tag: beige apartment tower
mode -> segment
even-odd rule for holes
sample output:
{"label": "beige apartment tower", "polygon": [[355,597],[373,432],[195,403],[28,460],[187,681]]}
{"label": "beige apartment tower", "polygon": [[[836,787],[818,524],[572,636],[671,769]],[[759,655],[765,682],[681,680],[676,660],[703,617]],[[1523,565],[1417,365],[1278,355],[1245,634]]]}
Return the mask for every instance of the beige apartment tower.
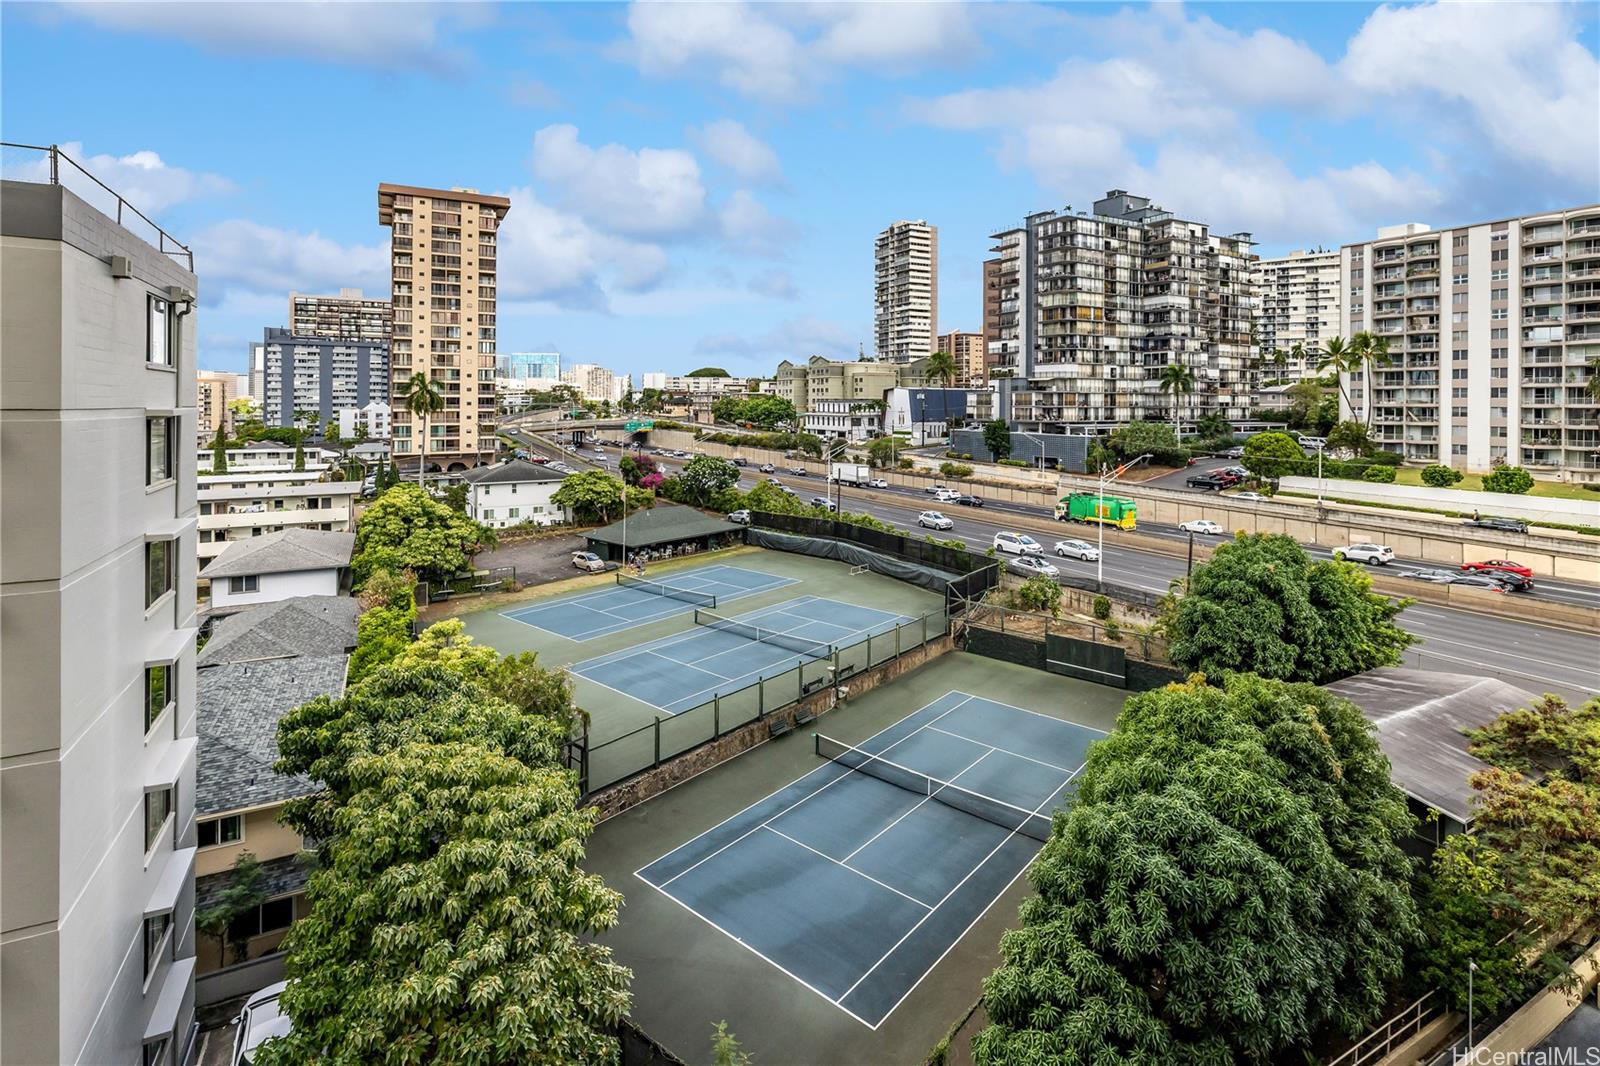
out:
{"label": "beige apartment tower", "polygon": [[[378,189],[380,223],[391,228],[392,310],[391,354],[393,456],[398,467],[422,460],[430,472],[458,472],[492,461],[496,450],[495,411],[497,232],[510,207],[510,200],[465,189],[444,190],[384,183]],[[444,409],[427,417],[427,441],[421,441],[421,422],[405,408],[405,385],[419,372],[437,383],[444,397]]]}
{"label": "beige apartment tower", "polygon": [[[0,485],[0,619],[0,1062],[175,1065],[186,1061],[193,1037],[195,952],[196,610],[196,280],[188,251],[53,150],[47,180],[0,182],[0,348]],[[58,174],[95,198],[95,207],[53,179]],[[101,204],[136,228],[126,228],[100,209]]]}
{"label": "beige apartment tower", "polygon": [[958,388],[983,388],[987,383],[987,346],[985,333],[952,331],[938,336],[934,350],[949,353],[955,367],[955,376],[951,384]]}
{"label": "beige apartment tower", "polygon": [[905,363],[923,357],[936,350],[938,311],[938,230],[923,220],[896,222],[877,235],[875,242],[875,351],[879,361]]}
{"label": "beige apartment tower", "polygon": [[197,396],[196,401],[196,442],[202,446],[210,444],[219,425],[225,428],[227,435],[232,436],[233,420],[228,404],[238,396],[237,388],[239,375],[233,373],[212,371],[198,371],[196,379]]}

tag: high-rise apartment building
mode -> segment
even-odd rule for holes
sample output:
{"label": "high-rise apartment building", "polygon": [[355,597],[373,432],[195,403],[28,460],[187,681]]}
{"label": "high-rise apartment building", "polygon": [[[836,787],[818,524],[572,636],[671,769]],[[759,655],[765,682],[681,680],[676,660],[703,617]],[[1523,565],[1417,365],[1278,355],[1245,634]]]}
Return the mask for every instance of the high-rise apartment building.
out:
{"label": "high-rise apartment building", "polygon": [[233,419],[228,403],[239,395],[238,390],[239,374],[212,371],[198,371],[196,377],[197,395],[196,404],[197,420],[196,433],[198,441],[203,444],[211,442],[219,425],[223,427],[228,436],[232,437]]}
{"label": "high-rise apartment building", "polygon": [[497,401],[503,410],[514,411],[523,410],[532,404],[532,393],[547,391],[561,382],[559,353],[554,351],[502,353],[496,356],[495,387]]}
{"label": "high-rise apartment building", "polygon": [[922,220],[896,222],[877,235],[875,242],[875,347],[877,358],[882,361],[905,363],[935,351],[937,340],[938,300],[938,228]]}
{"label": "high-rise apartment building", "polygon": [[[426,470],[460,471],[491,460],[495,454],[496,370],[497,234],[511,201],[465,189],[442,190],[384,183],[378,188],[379,222],[391,228],[393,326],[391,345],[393,454],[397,466],[425,460]],[[443,393],[444,409],[427,417],[428,441],[419,440],[402,395],[407,382],[419,372],[435,382]]]}
{"label": "high-rise apartment building", "polygon": [[981,388],[987,384],[987,345],[984,333],[953,331],[937,337],[935,350],[948,353],[955,365],[956,373],[952,383],[956,388]]}
{"label": "high-rise apartment building", "polygon": [[249,368],[248,372],[249,386],[248,394],[255,400],[258,407],[264,404],[265,388],[265,353],[263,344],[252,342],[249,347]]}
{"label": "high-rise apartment building", "polygon": [[1595,371],[1589,361],[1600,357],[1600,203],[1581,207],[1436,230],[1417,224],[1381,228],[1376,239],[1341,248],[1341,334],[1347,338],[1364,331],[1387,344],[1389,362],[1344,376],[1354,416],[1370,421],[1374,441],[1410,461],[1485,470],[1502,461],[1580,481],[1600,481],[1600,400],[1587,390]]}
{"label": "high-rise apartment building", "polygon": [[[3,425],[0,584],[0,796],[0,1061],[8,1063],[107,1063],[169,1066],[186,1061],[194,1023],[196,536],[195,400],[197,283],[188,250],[138,215],[138,231],[126,229],[61,185],[6,180],[0,184],[0,405]],[[47,172],[65,177],[75,164],[59,153]]]}
{"label": "high-rise apartment building", "polygon": [[917,387],[926,385],[926,355],[908,363],[888,363],[863,360],[849,361],[834,361],[821,356],[815,356],[799,364],[784,359],[776,369],[774,395],[791,402],[800,414],[825,410],[820,405],[827,401],[882,402],[886,391],[898,387]]}
{"label": "high-rise apartment building", "polygon": [[990,370],[995,364],[1001,338],[1001,316],[1006,307],[1001,297],[1006,260],[1002,258],[984,260],[982,270],[983,292],[983,315],[982,324],[985,348],[986,377],[990,375]]}
{"label": "high-rise apartment building", "polygon": [[[1340,326],[1340,252],[1320,250],[1291,252],[1286,256],[1257,260],[1252,271],[1252,284],[1256,292],[1256,340],[1264,375],[1271,377],[1313,377],[1323,341],[1338,334]],[[1297,348],[1303,355],[1293,355]]]}
{"label": "high-rise apartment building", "polygon": [[297,336],[318,337],[389,344],[392,321],[391,300],[366,298],[359,288],[342,288],[337,296],[290,293],[288,331]]}
{"label": "high-rise apartment building", "polygon": [[[1002,388],[1002,416],[1037,432],[1065,432],[1068,426],[1109,428],[1134,419],[1172,421],[1174,402],[1184,420],[1211,410],[1239,420],[1247,415],[1252,305],[1250,234],[1213,235],[1206,224],[1181,219],[1145,198],[1114,189],[1088,213],[1044,212],[1029,216],[1022,227],[993,234],[998,261],[986,273],[996,287],[997,316],[989,345],[994,375],[1012,377]],[[1159,390],[1160,372],[1172,363],[1192,369],[1195,391],[1174,397]]]}
{"label": "high-rise apartment building", "polygon": [[619,403],[632,387],[631,374],[617,374],[610,370],[595,364],[570,364],[561,374],[562,383],[573,386],[585,400]]}
{"label": "high-rise apartment building", "polygon": [[390,355],[387,343],[295,335],[286,330],[269,327],[263,333],[264,372],[263,419],[268,426],[288,426],[296,424],[296,411],[315,412],[319,428],[338,418],[341,411],[364,407],[374,401],[386,401],[390,390]]}

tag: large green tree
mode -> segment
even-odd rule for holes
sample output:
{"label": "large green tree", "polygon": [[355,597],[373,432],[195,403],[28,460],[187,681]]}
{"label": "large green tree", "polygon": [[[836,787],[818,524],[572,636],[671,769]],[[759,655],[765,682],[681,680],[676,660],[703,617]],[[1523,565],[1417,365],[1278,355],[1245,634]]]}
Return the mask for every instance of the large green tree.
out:
{"label": "large green tree", "polygon": [[983,985],[990,1025],[973,1040],[979,1064],[1050,1063],[1217,1066],[1297,1060],[1303,1049],[1329,1030],[1355,1036],[1379,1017],[1408,948],[1419,936],[1401,841],[1412,829],[1404,798],[1389,782],[1389,767],[1359,709],[1323,690],[1237,674],[1215,688],[1200,679],[1135,696],[1126,705],[1112,734],[1092,747],[1068,810],[1057,815],[1052,835],[1028,873],[1038,894],[1021,907],[1022,926],[1001,938],[1002,965]]}
{"label": "large green tree", "polygon": [[[581,523],[606,523],[621,517],[624,488],[622,480],[601,470],[588,470],[567,475],[551,498],[553,502],[572,511],[576,520]],[[628,512],[650,505],[651,494],[648,490],[633,488],[627,490]]]}
{"label": "large green tree", "polygon": [[689,460],[678,474],[677,479],[686,502],[699,506],[705,506],[719,493],[736,485],[739,479],[739,468],[726,459],[700,454]]}
{"label": "large green tree", "polygon": [[1172,426],[1160,423],[1132,421],[1113,431],[1106,440],[1106,446],[1122,460],[1127,461],[1148,453],[1154,465],[1181,467],[1187,462],[1188,452],[1182,447]]}
{"label": "large green tree", "polygon": [[925,367],[926,378],[931,382],[936,382],[947,387],[953,382],[956,372],[956,367],[951,354],[945,351],[937,351],[928,355]]}
{"label": "large green tree", "polygon": [[1192,395],[1196,388],[1196,376],[1192,367],[1180,362],[1172,362],[1163,367],[1157,379],[1159,391],[1169,396],[1172,406],[1173,427],[1175,436],[1181,439],[1179,397]]}
{"label": "large green tree", "polygon": [[353,570],[358,587],[375,570],[413,571],[425,579],[441,580],[463,569],[477,552],[495,544],[494,531],[438,501],[417,485],[403,484],[388,489],[364,511],[357,529]]}
{"label": "large green tree", "polygon": [[1004,459],[1010,456],[1011,445],[1009,424],[1003,418],[983,423],[982,435],[985,446],[990,450],[996,460]]}
{"label": "large green tree", "polygon": [[900,447],[899,443],[892,435],[872,439],[867,446],[867,453],[870,464],[875,467],[882,468],[893,467],[896,463]]}
{"label": "large green tree", "polygon": [[1355,564],[1314,560],[1293,538],[1279,534],[1250,534],[1218,547],[1210,560],[1194,569],[1183,595],[1170,598],[1162,615],[1172,660],[1184,668],[1214,674],[1235,670],[1283,680],[1322,683],[1399,662],[1402,650],[1415,640],[1393,620],[1409,601],[1397,601],[1372,591],[1370,577]]}
{"label": "large green tree", "polygon": [[214,475],[226,474],[228,470],[227,449],[228,443],[225,433],[225,428],[219,421],[212,445],[212,468],[209,472]]}
{"label": "large green tree", "polygon": [[1304,451],[1294,439],[1281,432],[1258,433],[1248,439],[1244,445],[1242,463],[1250,472],[1259,478],[1273,480],[1286,476],[1305,473],[1307,460]]}

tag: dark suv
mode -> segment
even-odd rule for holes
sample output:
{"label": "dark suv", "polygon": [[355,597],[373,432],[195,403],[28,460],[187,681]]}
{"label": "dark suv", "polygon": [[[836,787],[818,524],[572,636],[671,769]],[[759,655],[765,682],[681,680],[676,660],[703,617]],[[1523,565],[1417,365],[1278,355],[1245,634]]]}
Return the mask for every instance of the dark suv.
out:
{"label": "dark suv", "polygon": [[1526,533],[1528,528],[1528,522],[1516,518],[1489,516],[1484,516],[1467,520],[1465,524],[1474,527],[1507,532]]}
{"label": "dark suv", "polygon": [[1187,487],[1208,490],[1219,490],[1227,485],[1226,481],[1212,474],[1203,474],[1188,478],[1185,483]]}

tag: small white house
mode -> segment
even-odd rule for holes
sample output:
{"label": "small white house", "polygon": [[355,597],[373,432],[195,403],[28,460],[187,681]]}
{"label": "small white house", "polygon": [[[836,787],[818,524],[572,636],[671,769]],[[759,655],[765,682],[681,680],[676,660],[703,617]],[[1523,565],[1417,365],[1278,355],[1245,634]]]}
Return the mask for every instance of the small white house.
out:
{"label": "small white house", "polygon": [[355,533],[329,532],[293,528],[229,543],[226,549],[199,573],[210,585],[209,614],[222,614],[253,605],[275,602],[298,596],[337,596],[343,594],[354,545]]}
{"label": "small white house", "polygon": [[538,525],[553,525],[569,520],[568,512],[551,501],[565,477],[562,473],[524,460],[517,459],[467,471],[461,476],[468,486],[467,512],[470,517],[492,528],[505,528],[527,523]]}

